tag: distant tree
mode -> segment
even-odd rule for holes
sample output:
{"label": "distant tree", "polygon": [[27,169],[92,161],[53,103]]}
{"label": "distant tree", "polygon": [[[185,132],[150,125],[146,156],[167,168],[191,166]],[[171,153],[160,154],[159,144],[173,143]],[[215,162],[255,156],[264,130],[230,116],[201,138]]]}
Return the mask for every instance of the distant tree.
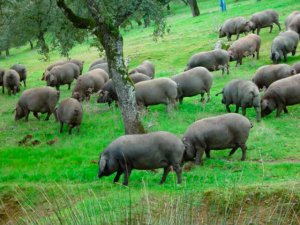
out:
{"label": "distant tree", "polygon": [[190,6],[192,13],[193,17],[199,16],[200,15],[200,11],[197,3],[197,0],[183,0],[181,1],[185,3],[185,4]]}
{"label": "distant tree", "polygon": [[189,3],[192,13],[193,17],[199,16],[200,15],[200,11],[197,3],[197,0],[188,0],[188,5]]}

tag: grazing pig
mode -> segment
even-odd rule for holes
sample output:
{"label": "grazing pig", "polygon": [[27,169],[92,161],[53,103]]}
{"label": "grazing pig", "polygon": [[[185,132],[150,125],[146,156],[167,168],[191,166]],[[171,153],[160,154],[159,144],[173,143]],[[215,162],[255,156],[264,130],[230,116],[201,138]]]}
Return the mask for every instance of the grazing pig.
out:
{"label": "grazing pig", "polygon": [[18,73],[14,70],[11,69],[6,71],[3,77],[3,81],[2,92],[3,94],[4,92],[5,87],[8,91],[8,93],[10,96],[12,91],[15,96],[16,94],[16,93],[20,91],[20,78]]}
{"label": "grazing pig", "polygon": [[80,73],[79,69],[77,65],[73,63],[67,63],[60,66],[53,67],[50,71],[46,71],[45,74],[45,79],[47,83],[47,86],[56,87],[57,91],[58,89],[59,91],[60,85],[64,85],[67,84],[68,86],[68,90],[70,90],[71,84],[73,81],[73,80],[78,78],[80,74]]}
{"label": "grazing pig", "polygon": [[255,51],[256,53],[256,58],[259,59],[259,54],[261,42],[261,38],[258,36],[254,34],[250,34],[246,36],[232,43],[232,44],[228,50],[230,61],[234,61],[235,60],[237,61],[236,66],[239,64],[242,65],[242,61],[243,57],[246,57],[251,55],[255,56]]}
{"label": "grazing pig", "polygon": [[216,71],[222,69],[222,74],[224,74],[226,68],[227,74],[229,74],[229,55],[227,51],[220,49],[216,49],[211,51],[199,53],[194,55],[190,58],[186,68],[185,67],[185,71],[186,71],[195,67],[204,67],[208,69],[210,71]]}
{"label": "grazing pig", "polygon": [[5,70],[0,68],[0,86],[3,86],[3,79],[5,72]]}
{"label": "grazing pig", "polygon": [[[106,82],[102,89],[99,92],[99,97],[97,101],[99,103],[108,103],[109,107],[113,101],[118,102],[118,97],[112,81],[111,79],[107,82]],[[130,77],[133,83],[135,84],[143,81],[150,80],[150,77],[147,76],[143,74],[137,73],[130,75]]]}
{"label": "grazing pig", "polygon": [[140,82],[135,85],[136,101],[139,107],[146,107],[150,105],[164,104],[167,106],[166,111],[169,112],[171,104],[172,104],[175,109],[177,110],[176,100],[177,96],[177,84],[172,80],[168,78],[159,78],[157,79]]}
{"label": "grazing pig", "polygon": [[261,121],[261,114],[260,97],[258,88],[252,81],[239,79],[234,79],[227,84],[220,93],[216,94],[217,97],[219,94],[223,94],[223,96],[222,103],[226,105],[226,108],[227,112],[231,112],[229,106],[232,104],[236,105],[236,109],[235,112],[238,113],[239,111],[239,107],[242,107],[242,113],[245,117],[246,113],[246,108],[254,107],[254,108],[256,112],[256,117],[257,121]]}
{"label": "grazing pig", "polygon": [[26,87],[26,81],[27,75],[27,71],[25,66],[20,64],[16,64],[14,65],[9,69],[12,69],[16,71],[19,74],[20,80],[21,83],[23,81],[24,87]]}
{"label": "grazing pig", "polygon": [[150,77],[141,73],[136,73],[129,75],[130,78],[134,84],[144,81],[150,80]]}
{"label": "grazing pig", "polygon": [[268,88],[271,84],[277,80],[285,78],[296,74],[296,72],[294,68],[286,64],[279,64],[277,65],[268,65],[260,67],[257,71],[252,80],[258,87],[259,89]]}
{"label": "grazing pig", "polygon": [[273,39],[271,50],[271,55],[270,57],[274,64],[279,63],[283,58],[285,63],[286,61],[287,63],[287,55],[288,53],[292,53],[293,57],[296,53],[296,51],[299,40],[299,35],[295,32],[290,30],[288,31],[280,33],[274,40]]}
{"label": "grazing pig", "polygon": [[288,30],[288,27],[291,22],[294,18],[295,16],[300,15],[300,12],[299,11],[295,11],[293,12],[286,18],[285,23],[286,30]]}
{"label": "grazing pig", "polygon": [[274,22],[278,27],[280,32],[281,29],[279,21],[279,14],[275,11],[270,9],[268,10],[267,10],[253,14],[250,20],[252,22],[252,26],[253,34],[257,29],[257,34],[258,36],[261,28],[270,27],[270,34],[272,31]]}
{"label": "grazing pig", "polygon": [[114,87],[113,83],[111,79],[109,79],[108,82],[107,81],[99,92],[99,96],[97,100],[97,103],[108,103],[109,107],[113,101],[118,102],[118,98],[117,93]]}
{"label": "grazing pig", "polygon": [[102,64],[97,64],[92,67],[90,67],[89,71],[96,69],[100,69],[104,70],[108,75],[109,73],[108,63],[100,63]]}
{"label": "grazing pig", "polygon": [[109,79],[108,75],[104,70],[100,69],[95,69],[91,71],[90,71],[85,75],[80,76],[77,81],[72,94],[72,97],[78,99],[76,100],[82,101],[84,100],[89,101],[90,97],[91,94],[99,91]]}
{"label": "grazing pig", "polygon": [[[296,74],[300,73],[300,62],[293,64],[292,68],[293,66],[294,70],[295,68]],[[1,79],[1,78],[0,77],[0,79]]]}
{"label": "grazing pig", "polygon": [[273,110],[277,109],[276,116],[277,117],[279,117],[283,109],[285,113],[288,113],[286,106],[298,104],[300,103],[300,74],[298,74],[293,76],[289,77],[276,81],[270,85],[268,89],[265,92],[262,98],[261,103],[262,117],[264,117],[271,113]]}
{"label": "grazing pig", "polygon": [[236,34],[237,36],[236,40],[240,38],[239,37],[241,33],[245,33],[246,34],[252,30],[252,22],[251,22],[247,20],[243,17],[236,17],[234,18],[233,18],[226,20],[222,26],[219,31],[219,38],[225,37],[226,36],[229,42],[230,40],[231,42],[231,36]]}
{"label": "grazing pig", "polygon": [[60,133],[62,133],[64,123],[68,124],[68,131],[70,135],[72,132],[72,130],[75,126],[77,129],[77,133],[79,133],[81,123],[82,119],[83,111],[82,107],[79,101],[73,98],[70,98],[66,99],[61,102],[56,110],[56,113],[57,119],[60,123]]}
{"label": "grazing pig", "polygon": [[25,121],[28,121],[28,117],[31,111],[33,114],[37,119],[40,119],[38,113],[43,113],[41,114],[47,113],[47,116],[45,120],[49,120],[50,115],[55,112],[55,107],[59,99],[60,94],[59,91],[49,87],[41,87],[39,88],[35,88],[29,89],[23,92],[16,106],[15,112],[16,110],[15,119],[16,121],[21,119],[25,116]]}
{"label": "grazing pig", "polygon": [[49,71],[56,66],[60,66],[65,64],[68,62],[65,60],[61,61],[59,61],[52,64],[47,67],[42,76],[41,80],[45,80],[45,74],[48,70]]}
{"label": "grazing pig", "polygon": [[117,172],[113,182],[118,182],[121,175],[124,174],[124,178],[123,185],[128,185],[129,177],[133,169],[142,170],[151,170],[160,168],[164,168],[164,172],[160,184],[164,183],[172,166],[176,173],[177,177],[177,183],[180,184],[182,171],[181,166],[183,163],[183,159],[185,148],[181,140],[171,133],[161,131],[146,134],[130,135],[125,135],[120,137],[114,141],[104,150],[100,156],[98,177],[109,176],[114,173]]}
{"label": "grazing pig", "polygon": [[76,59],[72,59],[66,62],[69,63],[73,63],[78,66],[80,70],[80,74],[78,75],[81,75],[83,70],[84,61]]}
{"label": "grazing pig", "polygon": [[204,94],[207,93],[207,103],[210,99],[210,91],[213,81],[213,77],[212,75],[206,68],[202,67],[195,67],[195,68],[171,77],[171,79],[177,83],[178,91],[177,99],[179,100],[180,104],[182,104],[183,98],[186,97],[191,97],[200,94],[201,96],[201,101],[204,101]]}
{"label": "grazing pig", "polygon": [[100,59],[95,61],[90,65],[89,70],[90,71],[92,67],[98,64],[107,63],[107,61],[104,57],[103,59]]}
{"label": "grazing pig", "polygon": [[294,16],[289,23],[287,27],[287,30],[291,30],[294,31],[300,35],[300,14],[299,12],[295,15]]}
{"label": "grazing pig", "polygon": [[190,160],[195,158],[195,163],[203,165],[202,157],[205,152],[207,158],[210,158],[210,150],[222,150],[228,148],[233,148],[230,152],[229,156],[233,155],[239,147],[242,149],[242,156],[241,160],[244,161],[246,158],[246,151],[247,149],[246,142],[248,138],[250,130],[252,126],[249,120],[245,117],[235,113],[230,113],[224,115],[198,120],[188,127],[187,131],[186,131],[182,140],[186,147],[186,153],[185,160]]}
{"label": "grazing pig", "polygon": [[153,63],[147,60],[145,61],[137,67],[129,72],[129,76],[130,75],[134,73],[140,73],[144,74],[148,76],[152,79],[154,78],[155,72],[155,68]]}

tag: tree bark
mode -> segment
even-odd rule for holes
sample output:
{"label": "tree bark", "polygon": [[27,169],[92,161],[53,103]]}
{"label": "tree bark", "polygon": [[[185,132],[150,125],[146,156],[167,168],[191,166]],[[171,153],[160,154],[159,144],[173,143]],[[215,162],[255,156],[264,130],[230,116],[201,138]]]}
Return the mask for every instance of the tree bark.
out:
{"label": "tree bark", "polygon": [[117,29],[112,34],[108,28],[104,33],[102,27],[97,34],[105,50],[109,68],[109,70],[112,75],[112,80],[117,93],[120,106],[122,114],[123,121],[125,128],[125,134],[134,134],[145,133],[144,127],[139,119],[139,113],[137,109],[134,87],[130,82],[128,78],[128,72],[124,63],[123,48],[123,38]]}
{"label": "tree bark", "polygon": [[146,13],[143,18],[144,24],[144,28],[146,28],[150,26],[150,22],[149,15]]}
{"label": "tree bark", "polygon": [[30,39],[29,42],[31,50],[33,50],[34,47],[32,41]]}
{"label": "tree bark", "polygon": [[37,40],[37,45],[40,46],[41,50],[40,54],[41,53],[43,55],[44,55],[46,62],[49,58],[49,51],[50,51],[48,46],[46,42],[44,37],[44,33],[42,32],[40,32],[37,37],[38,41]]}
{"label": "tree bark", "polygon": [[199,16],[200,15],[200,11],[197,3],[197,0],[189,0],[188,2],[190,6],[192,13],[193,17]]}

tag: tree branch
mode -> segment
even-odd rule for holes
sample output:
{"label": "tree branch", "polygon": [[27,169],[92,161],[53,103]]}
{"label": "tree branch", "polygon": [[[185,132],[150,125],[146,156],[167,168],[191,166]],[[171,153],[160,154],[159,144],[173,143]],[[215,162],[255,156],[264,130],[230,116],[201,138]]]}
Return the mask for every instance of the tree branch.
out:
{"label": "tree branch", "polygon": [[61,8],[65,16],[71,21],[74,26],[80,29],[91,29],[95,27],[96,27],[96,23],[91,19],[83,18],[76,15],[66,4],[64,0],[56,0],[57,4],[58,7]]}
{"label": "tree branch", "polygon": [[133,8],[131,11],[129,6],[127,10],[125,10],[123,14],[117,14],[116,19],[116,26],[119,26],[129,18],[132,14],[136,12],[143,2],[143,0],[134,0],[133,2],[134,6],[133,4]]}

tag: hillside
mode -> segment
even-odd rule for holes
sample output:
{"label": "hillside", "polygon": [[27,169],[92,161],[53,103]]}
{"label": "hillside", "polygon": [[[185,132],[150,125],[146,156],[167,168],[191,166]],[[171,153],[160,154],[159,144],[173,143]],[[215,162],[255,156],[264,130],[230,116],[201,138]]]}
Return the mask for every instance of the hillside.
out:
{"label": "hillside", "polygon": [[[170,173],[163,187],[158,184],[162,174],[162,169],[155,172],[133,170],[128,188],[112,183],[113,177],[97,178],[98,167],[97,162],[99,155],[110,142],[123,134],[123,126],[118,108],[96,103],[98,96],[93,96],[90,102],[83,102],[84,116],[80,134],[69,135],[65,132],[59,135],[59,125],[52,116],[49,121],[37,121],[31,114],[27,123],[23,121],[15,122],[12,112],[20,95],[10,96],[0,93],[0,224],[4,224],[11,220],[12,224],[21,223],[22,218],[32,223],[126,224],[250,224],[300,224],[300,139],[298,131],[300,127],[300,105],[289,107],[289,114],[283,114],[277,119],[274,112],[259,123],[256,122],[254,109],[247,109],[247,116],[254,125],[247,143],[248,148],[246,161],[240,162],[241,150],[228,159],[229,151],[211,151],[212,159],[204,159],[204,166],[200,167],[185,168],[183,175],[183,185],[177,185],[175,173]],[[130,58],[130,68],[134,67],[144,60],[149,58],[156,66],[156,77],[168,77],[182,71],[191,55],[200,51],[211,50],[218,39],[218,29],[224,20],[238,15],[249,18],[252,13],[271,8],[279,12],[281,25],[284,29],[284,20],[289,13],[300,8],[299,0],[263,0],[259,3],[254,0],[240,0],[236,3],[232,0],[227,1],[227,13],[220,13],[219,1],[204,0],[199,2],[201,16],[192,19],[190,9],[182,4],[172,4],[167,20],[170,32],[154,43],[152,35],[152,27],[144,29],[135,24],[132,30],[124,33],[125,55]],[[230,63],[230,75],[222,76],[221,71],[213,72],[214,78],[210,102],[204,105],[199,102],[200,96],[185,99],[179,110],[166,114],[164,106],[150,107],[149,112],[143,115],[143,123],[148,131],[167,130],[181,137],[189,125],[199,119],[226,113],[225,106],[221,104],[221,96],[215,97],[227,82],[235,78],[251,79],[258,67],[271,63],[269,57],[272,40],[280,33],[275,25],[271,35],[268,28],[261,30],[262,46],[259,61],[247,57],[241,67],[235,67],[235,62]],[[0,67],[8,68],[15,63],[26,64],[28,71],[27,88],[44,86],[41,76],[47,65],[60,59],[59,55],[55,50],[51,54],[51,62],[40,62],[38,52],[26,46],[16,49],[12,49],[10,58],[0,58]],[[71,57],[85,60],[84,72],[88,70],[89,65],[98,57],[96,49],[92,48],[87,44],[76,46],[71,52]],[[30,133],[39,144],[24,146],[17,143]],[[294,57],[288,56],[288,65],[300,61],[300,49]],[[61,91],[61,100],[70,96],[67,86],[62,86]],[[53,139],[56,144],[50,145],[46,144]]]}

